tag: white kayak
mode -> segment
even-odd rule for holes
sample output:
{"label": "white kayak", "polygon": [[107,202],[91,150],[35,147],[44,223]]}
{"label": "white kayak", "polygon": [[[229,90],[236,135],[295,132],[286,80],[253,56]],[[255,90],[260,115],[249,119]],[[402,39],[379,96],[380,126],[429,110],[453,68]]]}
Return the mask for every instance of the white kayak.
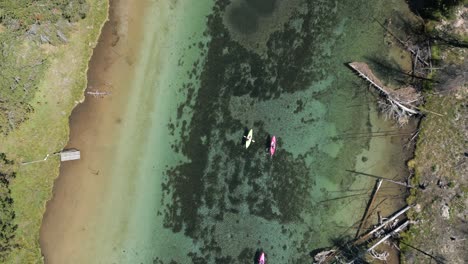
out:
{"label": "white kayak", "polygon": [[249,147],[253,140],[252,137],[253,139],[253,131],[254,130],[250,129],[246,137],[246,145],[245,143],[246,149]]}

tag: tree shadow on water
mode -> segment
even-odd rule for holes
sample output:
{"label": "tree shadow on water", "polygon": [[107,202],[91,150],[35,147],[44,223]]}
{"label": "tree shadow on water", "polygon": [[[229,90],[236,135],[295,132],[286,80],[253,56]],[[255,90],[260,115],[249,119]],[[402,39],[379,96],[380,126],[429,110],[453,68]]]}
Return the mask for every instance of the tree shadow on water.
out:
{"label": "tree shadow on water", "polygon": [[247,127],[244,127],[244,131],[243,135],[241,139],[241,145],[244,146],[245,146],[246,142],[246,138],[248,134],[249,130]]}
{"label": "tree shadow on water", "polygon": [[[364,59],[370,63],[370,67],[374,74],[378,77],[384,76],[393,81],[396,81],[400,83],[417,85],[415,83],[411,83],[409,79],[411,77],[421,80],[425,80],[436,83],[438,82],[435,80],[413,75],[409,73],[404,71],[400,68],[392,63],[380,58],[366,56]],[[385,84],[385,79],[383,79],[383,80]]]}
{"label": "tree shadow on water", "polygon": [[265,144],[265,150],[267,153],[270,147],[271,141],[272,138],[271,135],[269,135],[266,137]]}
{"label": "tree shadow on water", "polygon": [[257,264],[259,264],[259,260],[262,253],[263,252],[265,252],[261,249],[257,249],[254,256],[253,261],[252,263]]}
{"label": "tree shadow on water", "polygon": [[410,8],[410,10],[426,19],[439,19],[443,16],[449,16],[455,7],[463,2],[465,0],[442,0],[444,1],[438,0],[407,0],[408,4]]}

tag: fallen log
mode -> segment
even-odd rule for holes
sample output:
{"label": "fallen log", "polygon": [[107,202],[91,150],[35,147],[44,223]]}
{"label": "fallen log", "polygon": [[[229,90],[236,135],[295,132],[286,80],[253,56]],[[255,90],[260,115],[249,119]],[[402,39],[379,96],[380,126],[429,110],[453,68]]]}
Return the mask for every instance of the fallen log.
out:
{"label": "fallen log", "polygon": [[404,88],[397,91],[384,86],[380,80],[375,76],[369,67],[366,63],[358,62],[353,62],[348,65],[356,71],[359,75],[370,83],[382,94],[383,94],[391,106],[395,106],[401,109],[401,115],[416,115],[420,113],[412,103],[417,103],[421,98],[420,94],[418,94],[414,88],[410,87]]}
{"label": "fallen log", "polygon": [[401,215],[403,214],[411,208],[409,205],[407,206],[395,214],[395,215],[388,219],[366,234],[362,236],[353,243],[354,244],[359,244],[364,242],[368,240],[368,238],[387,225],[396,219]]}
{"label": "fallen log", "polygon": [[[393,222],[400,216],[410,209],[413,206],[406,206],[406,207],[397,212],[390,218],[384,221],[379,225],[369,232],[353,242],[346,243],[347,246],[351,247],[355,247],[361,245],[369,240],[370,237],[383,228],[387,226]],[[335,246],[336,247],[329,248],[328,250],[324,250],[314,255],[315,263],[321,264],[332,263],[336,263],[339,259],[342,260],[344,256],[343,255],[340,248]],[[403,224],[398,227],[389,234],[394,234],[398,232],[408,224]],[[365,254],[373,248],[365,251],[360,251],[359,256],[349,263],[351,263],[361,256]],[[374,247],[386,240],[381,240]]]}
{"label": "fallen log", "polygon": [[355,258],[351,261],[346,264],[351,264],[355,262],[356,260],[360,258],[367,253],[372,253],[376,247],[385,241],[389,238],[393,236],[401,231],[409,225],[410,221],[408,220],[406,221],[395,229],[387,234],[386,236],[381,239],[372,246],[365,251],[366,252],[359,254],[361,255]]}
{"label": "fallen log", "polygon": [[369,252],[371,251],[379,245],[385,241],[390,237],[396,234],[402,230],[408,225],[409,225],[410,221],[408,220],[406,221],[394,230],[385,236],[385,237],[380,240],[367,250],[367,252]]}
{"label": "fallen log", "polygon": [[382,82],[375,76],[366,63],[358,62],[353,62],[348,64],[353,70],[357,72],[359,76],[369,82],[371,86],[375,87],[385,100],[379,103],[382,112],[386,114],[386,117],[396,119],[401,126],[407,124],[410,116],[421,114],[416,105],[422,102],[422,96],[412,87],[401,88],[396,90],[384,86]]}

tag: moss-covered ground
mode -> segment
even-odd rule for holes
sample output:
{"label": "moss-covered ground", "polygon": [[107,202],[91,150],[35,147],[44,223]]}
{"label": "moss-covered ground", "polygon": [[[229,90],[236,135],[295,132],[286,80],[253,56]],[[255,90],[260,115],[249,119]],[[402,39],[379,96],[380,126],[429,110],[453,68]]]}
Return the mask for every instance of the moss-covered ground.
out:
{"label": "moss-covered ground", "polygon": [[[468,258],[466,235],[467,231],[468,177],[468,153],[466,148],[468,141],[468,87],[466,82],[468,65],[467,58],[467,49],[459,46],[451,46],[436,40],[431,53],[437,68],[430,77],[438,81],[429,86],[425,86],[425,108],[438,114],[427,114],[421,122],[420,133],[416,149],[415,158],[407,164],[414,169],[413,184],[420,188],[411,190],[411,195],[408,199],[408,203],[416,205],[408,214],[409,219],[413,221],[409,231],[402,235],[402,263],[465,263]],[[445,30],[445,34],[454,34],[454,31],[445,27],[434,26],[434,22],[427,23],[436,30]],[[455,25],[456,17],[452,22],[446,21],[442,23]],[[467,36],[466,33],[456,36],[459,39]]]}

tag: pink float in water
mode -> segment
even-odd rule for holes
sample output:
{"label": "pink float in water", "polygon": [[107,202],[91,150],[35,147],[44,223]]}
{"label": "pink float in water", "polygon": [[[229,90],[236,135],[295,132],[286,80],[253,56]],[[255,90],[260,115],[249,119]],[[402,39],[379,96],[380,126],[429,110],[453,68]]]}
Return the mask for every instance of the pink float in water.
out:
{"label": "pink float in water", "polygon": [[258,260],[258,264],[265,264],[265,253],[263,252],[262,251]]}
{"label": "pink float in water", "polygon": [[272,136],[270,144],[270,155],[273,156],[275,152],[276,148],[276,137],[274,136]]}

